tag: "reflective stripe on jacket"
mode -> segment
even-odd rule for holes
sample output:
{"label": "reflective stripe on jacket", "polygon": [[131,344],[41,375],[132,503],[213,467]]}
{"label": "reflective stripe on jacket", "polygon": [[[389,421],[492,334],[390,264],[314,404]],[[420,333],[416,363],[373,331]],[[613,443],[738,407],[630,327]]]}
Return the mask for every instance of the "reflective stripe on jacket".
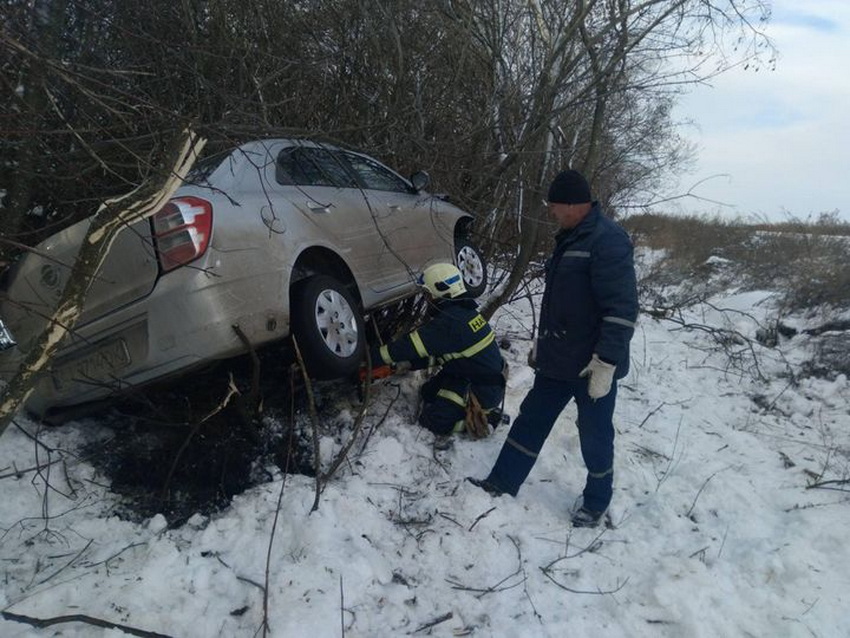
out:
{"label": "reflective stripe on jacket", "polygon": [[474,299],[455,299],[436,302],[436,314],[425,324],[408,334],[386,345],[374,348],[372,352],[373,365],[396,363],[409,360],[414,368],[422,368],[435,364],[443,365],[441,374],[465,379],[474,384],[487,384],[500,377],[503,366],[503,360],[492,329],[488,323],[480,314]]}

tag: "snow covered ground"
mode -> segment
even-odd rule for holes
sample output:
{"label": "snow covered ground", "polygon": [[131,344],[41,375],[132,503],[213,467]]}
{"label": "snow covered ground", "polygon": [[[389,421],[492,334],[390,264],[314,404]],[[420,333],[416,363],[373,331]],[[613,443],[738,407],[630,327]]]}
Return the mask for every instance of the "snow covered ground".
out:
{"label": "snow covered ground", "polygon": [[[508,431],[503,427],[485,441],[457,440],[449,451],[434,453],[431,436],[412,423],[416,375],[377,382],[370,424],[378,423],[398,396],[363,452],[339,470],[311,514],[315,485],[311,477],[281,475],[236,497],[230,507],[211,517],[198,516],[176,529],[159,515],[140,525],[114,516],[117,498],[93,468],[72,454],[100,428],[89,419],[35,435],[39,426],[23,416],[0,439],[0,607],[5,613],[40,618],[81,615],[173,637],[262,636],[265,581],[270,637],[494,636],[713,637],[723,636],[850,637],[850,483],[850,384],[845,376],[833,381],[805,378],[791,384],[786,374],[809,357],[806,336],[785,340],[774,351],[733,337],[735,331],[750,339],[771,306],[767,293],[721,296],[685,312],[676,322],[643,316],[632,344],[632,374],[621,384],[617,412],[617,460],[610,528],[572,530],[569,522],[584,476],[571,406],[564,412],[519,497],[493,498],[463,480],[467,476],[485,477]],[[495,328],[511,342],[507,411],[514,415],[533,378],[525,363],[531,310],[523,299],[497,313]],[[126,632],[73,621],[40,628],[0,618],[0,637],[121,636]],[[328,436],[322,442],[323,456],[330,460],[341,443]],[[357,409],[340,399],[343,415]],[[704,327],[726,328],[722,336]]]}

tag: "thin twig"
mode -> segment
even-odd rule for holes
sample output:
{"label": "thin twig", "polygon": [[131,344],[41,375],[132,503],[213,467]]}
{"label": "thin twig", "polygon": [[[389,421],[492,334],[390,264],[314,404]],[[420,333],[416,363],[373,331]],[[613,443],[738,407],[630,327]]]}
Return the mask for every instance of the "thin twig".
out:
{"label": "thin twig", "polygon": [[340,573],[339,581],[340,603],[340,609],[341,637],[344,638],[345,636],[345,628],[344,613],[345,609],[344,600],[344,596],[343,577]]}
{"label": "thin twig", "polygon": [[43,464],[24,469],[14,470],[5,474],[0,474],[0,480],[11,477],[21,478],[23,475],[34,471],[39,472],[49,466],[63,461],[63,459],[57,459]]}
{"label": "thin twig", "polygon": [[486,517],[493,511],[497,508],[494,506],[485,512],[479,515],[474,521],[468,529],[468,531],[472,531],[472,529],[476,526],[478,522]]}
{"label": "thin twig", "polygon": [[535,616],[542,625],[543,623],[543,617],[538,611],[532,599],[529,591],[527,582],[528,580],[523,563],[522,553],[519,541],[515,537],[508,535],[509,540],[512,542],[517,552],[519,565],[523,575],[522,581],[524,593],[530,604]]}
{"label": "thin twig", "polygon": [[106,564],[108,568],[108,564],[113,558],[117,558],[129,549],[133,549],[135,547],[141,547],[146,543],[131,543],[126,547],[116,552],[110,556],[102,560],[95,563],[90,563],[86,566],[90,569],[97,566]]}
{"label": "thin twig", "polygon": [[462,527],[462,524],[447,514],[443,512],[438,511],[437,514],[438,515],[443,518],[451,522],[460,527]]}
{"label": "thin twig", "polygon": [[359,454],[362,455],[373,433],[383,424],[393,407],[395,403],[399,398],[401,394],[401,388],[396,385],[396,393],[395,397],[391,399],[380,419],[370,427],[369,431],[364,438],[363,443],[360,448]]}
{"label": "thin twig", "polygon": [[169,487],[174,473],[182,456],[188,447],[191,441],[204,423],[221,411],[228,405],[234,394],[238,394],[238,390],[235,385],[231,374],[228,391],[221,403],[195,424],[177,452],[171,466],[162,490],[161,497],[164,501],[167,498]]}
{"label": "thin twig", "polygon": [[310,512],[318,510],[321,488],[322,474],[320,470],[320,461],[318,431],[319,424],[312,384],[308,374],[306,368],[297,340],[293,334],[292,340],[298,363],[305,384],[305,388],[308,396],[308,407],[312,425],[312,436],[314,459],[315,483],[315,498]]}
{"label": "thin twig", "polygon": [[449,612],[432,620],[413,631],[413,633],[417,633],[429,629],[450,619],[454,617],[452,612]]}
{"label": "thin twig", "polygon": [[722,470],[718,470],[708,477],[703,483],[696,494],[692,504],[686,514],[686,517],[690,517],[694,509],[698,499],[701,494],[711,480]]}
{"label": "thin twig", "polygon": [[806,486],[806,489],[822,488],[835,490],[836,491],[849,491],[847,490],[836,490],[836,488],[825,488],[825,486],[832,485],[845,485],[850,484],[850,479],[842,479],[840,480],[829,480],[821,481],[810,484]]}
{"label": "thin twig", "polygon": [[569,548],[569,535],[567,536],[564,554],[555,559],[545,566],[541,568],[545,571],[551,570],[555,565],[562,561],[577,557],[587,552],[593,552],[601,546],[601,540],[600,540],[607,530],[601,530],[589,544],[575,553],[570,555],[567,552]]}
{"label": "thin twig", "polygon": [[720,547],[718,550],[717,559],[720,559],[723,549],[724,549],[728,534],[729,530],[728,524],[724,532]]}
{"label": "thin twig", "polygon": [[662,402],[662,403],[652,410],[646,416],[637,427],[639,429],[643,427],[650,418],[668,404],[666,402]]}
{"label": "thin twig", "polygon": [[256,417],[259,411],[260,364],[260,360],[255,349],[246,335],[238,324],[234,324],[232,327],[248,352],[252,362],[252,379],[251,390],[248,399],[248,407],[252,417]]}
{"label": "thin twig", "polygon": [[603,590],[599,589],[595,590],[580,590],[569,587],[557,581],[551,574],[541,567],[541,570],[547,578],[560,588],[566,591],[577,594],[586,594],[597,595],[612,594],[618,592],[628,583],[630,577],[628,577],[614,589],[608,590]]}
{"label": "thin twig", "polygon": [[54,572],[48,576],[35,584],[39,585],[43,584],[53,578],[75,562],[91,545],[93,542],[93,540],[89,540],[87,544],[78,552],[74,556],[71,560]]}
{"label": "thin twig", "polygon": [[272,554],[272,550],[286,483],[286,478],[289,472],[289,464],[294,436],[294,378],[290,371],[290,394],[291,400],[290,427],[288,447],[286,453],[282,480],[274,515],[272,528],[269,539],[265,568],[265,577],[263,591],[263,618],[262,625],[264,638],[268,635],[270,627],[268,616],[269,602],[270,566]]}
{"label": "thin twig", "polygon": [[[237,580],[254,586],[264,592],[268,589],[262,584],[257,582],[252,579],[243,576],[235,575]],[[220,562],[224,564],[223,561]]]}
{"label": "thin twig", "polygon": [[[322,474],[321,481],[324,485],[328,482],[346,458],[351,448],[359,436],[370,401],[371,393],[371,375],[372,367],[371,358],[367,349],[366,357],[367,367],[367,374],[364,391],[364,398],[359,411],[352,428],[352,432],[347,442],[341,449],[332,462],[329,469]],[[360,449],[362,454],[363,448]]]}
{"label": "thin twig", "polygon": [[[445,581],[451,584],[454,589],[476,592],[476,598],[481,598],[488,594],[508,590],[524,584],[527,578],[522,566],[522,556],[519,544],[512,536],[508,536],[514,545],[517,552],[517,558],[518,566],[516,570],[493,585],[485,588],[477,588],[466,586],[458,582],[448,579]],[[519,574],[523,574],[519,582],[503,586],[502,585]]]}

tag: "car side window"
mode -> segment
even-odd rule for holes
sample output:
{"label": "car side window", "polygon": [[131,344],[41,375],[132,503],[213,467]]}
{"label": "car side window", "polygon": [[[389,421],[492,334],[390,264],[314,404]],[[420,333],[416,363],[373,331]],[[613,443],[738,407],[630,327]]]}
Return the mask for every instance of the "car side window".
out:
{"label": "car side window", "polygon": [[342,188],[352,188],[357,187],[356,181],[339,159],[331,152],[322,148],[290,147],[284,149],[279,153],[276,163],[276,180],[282,185],[336,186]]}
{"label": "car side window", "polygon": [[345,158],[357,174],[365,188],[386,191],[410,193],[411,189],[407,183],[396,175],[375,161],[364,156],[352,153],[345,153]]}

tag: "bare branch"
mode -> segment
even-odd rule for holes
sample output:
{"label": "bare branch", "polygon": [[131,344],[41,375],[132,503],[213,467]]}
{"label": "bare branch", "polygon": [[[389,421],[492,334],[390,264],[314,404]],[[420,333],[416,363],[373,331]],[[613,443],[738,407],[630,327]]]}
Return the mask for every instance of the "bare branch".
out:
{"label": "bare branch", "polygon": [[127,625],[113,622],[82,614],[67,615],[47,618],[37,618],[3,611],[2,616],[7,620],[28,624],[37,628],[43,628],[66,623],[77,622],[108,629],[117,629],[131,635],[146,638],[174,638],[169,635],[143,630]]}

